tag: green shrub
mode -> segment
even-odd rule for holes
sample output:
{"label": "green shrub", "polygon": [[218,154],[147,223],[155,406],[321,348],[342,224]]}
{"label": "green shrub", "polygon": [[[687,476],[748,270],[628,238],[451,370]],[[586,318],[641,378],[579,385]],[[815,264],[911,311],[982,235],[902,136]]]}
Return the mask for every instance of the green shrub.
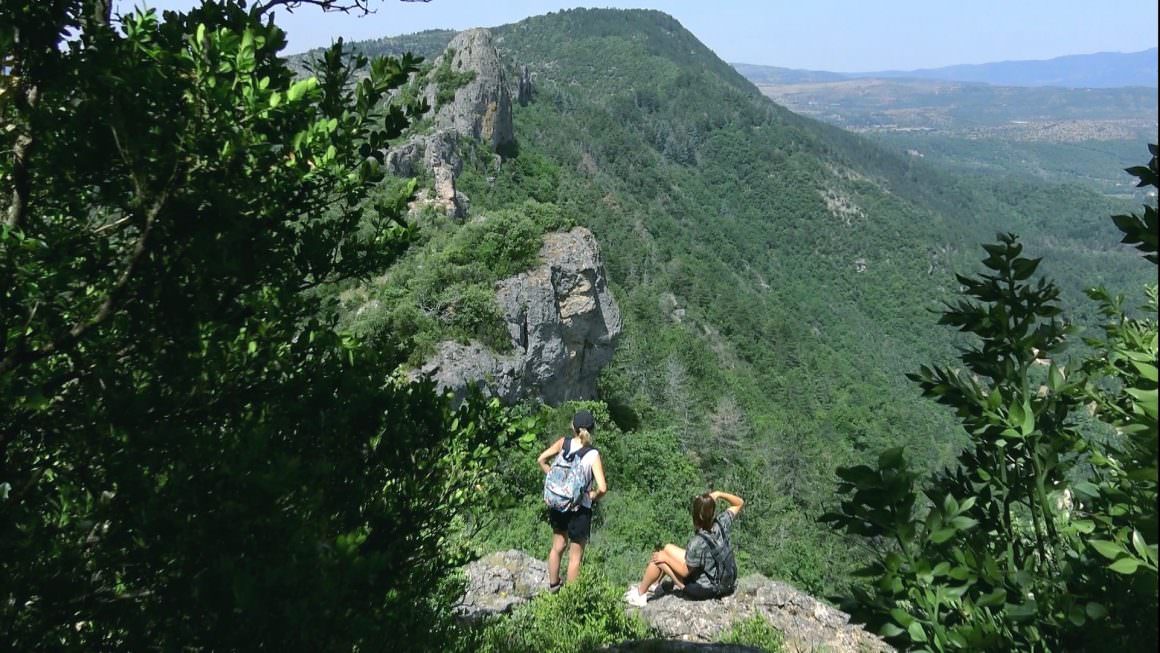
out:
{"label": "green shrub", "polygon": [[463,340],[476,339],[499,353],[511,349],[511,341],[492,289],[475,285],[463,287],[451,287],[440,295],[441,313],[452,328],[454,334]]}
{"label": "green shrub", "polygon": [[644,639],[650,636],[649,629],[639,615],[627,613],[621,598],[621,591],[600,573],[586,566],[577,582],[567,584],[558,594],[544,593],[514,611],[509,617],[496,620],[485,627],[470,644],[472,649],[487,653],[536,653],[549,650],[559,653],[579,653],[626,641]]}
{"label": "green shrub", "polygon": [[776,653],[782,650],[784,642],[783,633],[759,615],[754,615],[746,619],[734,623],[732,627],[718,638],[720,643],[734,644],[755,647],[767,652]]}
{"label": "green shrub", "polygon": [[470,223],[456,233],[447,251],[449,261],[461,266],[476,262],[490,270],[496,280],[519,273],[535,264],[537,254],[541,246],[542,229],[530,218],[519,211],[501,210],[489,215],[482,221]]}
{"label": "green shrub", "polygon": [[436,96],[436,109],[453,100],[458,89],[463,87],[475,78],[477,72],[469,70],[456,72],[451,70],[451,64],[455,54],[455,49],[448,48],[444,54],[439,67],[435,70],[433,79],[437,87]]}

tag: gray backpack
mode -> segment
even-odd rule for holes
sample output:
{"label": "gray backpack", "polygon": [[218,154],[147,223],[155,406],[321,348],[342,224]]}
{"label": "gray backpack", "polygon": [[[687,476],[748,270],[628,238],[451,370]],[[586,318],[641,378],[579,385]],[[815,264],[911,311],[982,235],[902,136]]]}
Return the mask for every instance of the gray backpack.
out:
{"label": "gray backpack", "polygon": [[732,593],[735,589],[737,572],[736,563],[728,538],[724,536],[718,538],[704,532],[698,532],[698,536],[704,539],[707,544],[716,564],[717,574],[717,591],[719,596],[724,596]]}
{"label": "gray backpack", "polygon": [[592,480],[591,473],[580,464],[583,457],[594,448],[586,446],[570,454],[566,454],[572,438],[566,438],[561,451],[552,464],[545,480],[543,494],[544,500],[551,509],[564,512],[577,510],[582,504],[583,497]]}

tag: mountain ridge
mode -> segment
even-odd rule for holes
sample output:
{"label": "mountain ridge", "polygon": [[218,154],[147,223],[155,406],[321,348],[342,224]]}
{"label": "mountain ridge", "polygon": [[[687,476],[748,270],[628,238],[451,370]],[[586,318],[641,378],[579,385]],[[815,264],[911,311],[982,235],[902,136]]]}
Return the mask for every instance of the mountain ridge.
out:
{"label": "mountain ridge", "polygon": [[[869,461],[870,452],[906,443],[921,466],[941,466],[957,449],[961,438],[948,414],[918,397],[903,375],[928,361],[952,359],[957,341],[930,313],[957,296],[956,272],[968,274],[979,265],[980,247],[998,231],[1021,233],[1030,256],[1046,256],[1042,269],[1065,285],[1066,298],[1084,310],[1082,286],[1099,278],[1127,284],[1133,259],[1122,251],[1105,216],[1123,207],[1084,189],[1006,178],[977,180],[886,149],[858,135],[796,114],[770,100],[671,17],[656,11],[576,9],[490,29],[509,80],[526,67],[534,88],[529,101],[512,107],[517,146],[499,161],[485,148],[476,156],[463,147],[463,171],[455,184],[471,201],[462,223],[420,215],[427,244],[409,253],[393,274],[394,288],[370,288],[365,303],[380,307],[364,315],[368,332],[414,334],[415,347],[430,341],[421,321],[468,319],[472,302],[495,293],[490,284],[459,293],[454,280],[469,276],[471,232],[491,233],[528,215],[589,228],[599,242],[624,326],[617,350],[598,382],[600,446],[618,475],[595,541],[605,548],[604,571],[619,580],[639,573],[639,552],[687,528],[688,487],[725,486],[761,503],[737,534],[749,568],[823,596],[849,585],[858,552],[814,520],[831,501],[834,465]],[[516,504],[495,518],[510,528],[480,534],[480,550],[537,550],[542,544],[537,477],[512,471]],[[436,250],[449,242],[455,256]]]}
{"label": "mountain ridge", "polygon": [[1155,88],[1157,84],[1157,47],[1134,52],[1105,52],[1065,55],[1048,59],[1008,60],[978,64],[960,64],[926,69],[853,72],[840,72],[796,69],[738,62],[731,64],[752,80],[763,83],[796,83],[833,81],[859,79],[927,79],[944,81],[969,82],[1008,86],[1058,86],[1072,88],[1112,88],[1138,86]]}

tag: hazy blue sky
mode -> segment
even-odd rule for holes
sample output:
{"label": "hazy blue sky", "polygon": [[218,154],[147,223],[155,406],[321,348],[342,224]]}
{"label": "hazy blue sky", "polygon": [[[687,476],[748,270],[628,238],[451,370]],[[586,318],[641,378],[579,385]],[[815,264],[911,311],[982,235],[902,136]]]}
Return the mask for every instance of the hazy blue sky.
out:
{"label": "hazy blue sky", "polygon": [[[429,3],[374,0],[375,14],[363,17],[323,13],[307,6],[290,15],[281,10],[276,21],[288,32],[290,53],[328,44],[337,36],[358,40],[438,28],[460,29],[503,24],[555,10],[579,6],[651,7],[671,14],[726,61],[845,72],[917,68],[1018,59],[1044,59],[1062,55],[1108,51],[1133,52],[1157,46],[1157,0],[705,0],[569,2],[553,0],[433,0]],[[119,11],[142,4],[158,8],[187,8],[196,0],[116,0]]]}

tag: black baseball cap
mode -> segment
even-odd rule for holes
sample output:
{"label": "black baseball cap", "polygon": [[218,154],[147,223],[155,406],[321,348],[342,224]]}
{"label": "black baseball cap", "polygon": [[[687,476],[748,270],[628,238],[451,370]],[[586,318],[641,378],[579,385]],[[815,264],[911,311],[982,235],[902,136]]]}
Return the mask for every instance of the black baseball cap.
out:
{"label": "black baseball cap", "polygon": [[572,422],[573,426],[577,429],[585,429],[589,431],[594,430],[595,426],[594,418],[591,412],[587,410],[580,410],[575,413]]}

